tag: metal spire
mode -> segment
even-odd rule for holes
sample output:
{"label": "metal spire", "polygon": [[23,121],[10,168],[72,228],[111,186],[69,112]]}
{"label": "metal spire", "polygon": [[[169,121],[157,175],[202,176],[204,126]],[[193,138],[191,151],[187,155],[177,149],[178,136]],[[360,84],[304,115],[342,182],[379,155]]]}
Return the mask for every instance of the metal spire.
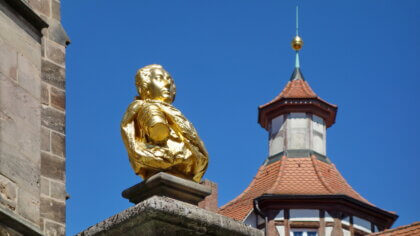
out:
{"label": "metal spire", "polygon": [[304,79],[301,73],[300,68],[299,52],[301,49],[303,45],[303,41],[299,35],[299,5],[298,0],[296,2],[296,35],[292,41],[291,44],[292,48],[295,50],[296,54],[295,65],[295,69],[292,76],[291,80],[300,79]]}
{"label": "metal spire", "polygon": [[[296,35],[298,38],[299,32],[299,9],[298,0],[296,2]],[[296,55],[295,68],[300,68],[299,53],[297,49],[296,51]]]}
{"label": "metal spire", "polygon": [[299,15],[299,9],[298,0],[297,0],[296,7],[296,36],[300,35],[299,34],[299,25],[298,23],[299,17],[298,13]]}

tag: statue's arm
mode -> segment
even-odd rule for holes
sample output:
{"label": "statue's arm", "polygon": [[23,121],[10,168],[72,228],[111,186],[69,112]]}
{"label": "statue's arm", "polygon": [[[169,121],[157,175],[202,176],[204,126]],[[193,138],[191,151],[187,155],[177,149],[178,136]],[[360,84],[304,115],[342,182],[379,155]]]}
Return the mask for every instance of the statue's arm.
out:
{"label": "statue's arm", "polygon": [[124,115],[120,125],[122,138],[125,145],[128,151],[133,150],[135,142],[135,134],[134,119],[139,110],[141,106],[141,101],[135,100],[135,101],[131,103],[127,109],[127,110]]}
{"label": "statue's arm", "polygon": [[159,125],[165,125],[163,129],[167,128],[166,119],[153,116],[153,112],[154,108],[146,104],[142,101],[137,100],[131,103],[123,117],[121,124],[121,132],[122,138],[130,157],[142,162],[145,164],[156,161],[157,159],[166,160],[168,159],[169,150],[158,145],[148,144],[136,139],[135,120],[140,112],[140,128],[146,135],[150,136],[150,131],[152,131],[155,139],[167,139],[166,135],[162,135],[162,129]]}
{"label": "statue's arm", "polygon": [[170,133],[170,129],[166,118],[164,114],[157,105],[149,104],[143,108],[140,112],[139,117],[139,121],[140,125],[144,128],[146,135],[153,144],[158,145],[164,142],[168,139]]}

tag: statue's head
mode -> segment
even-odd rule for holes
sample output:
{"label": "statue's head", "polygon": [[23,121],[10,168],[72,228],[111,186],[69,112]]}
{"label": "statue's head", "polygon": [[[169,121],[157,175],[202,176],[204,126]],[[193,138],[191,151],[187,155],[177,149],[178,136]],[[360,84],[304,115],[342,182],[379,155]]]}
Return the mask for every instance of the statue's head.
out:
{"label": "statue's head", "polygon": [[171,103],[175,100],[176,88],[173,80],[169,73],[160,65],[153,64],[144,67],[138,70],[135,77],[135,83],[141,99],[147,99],[165,101],[163,102]]}

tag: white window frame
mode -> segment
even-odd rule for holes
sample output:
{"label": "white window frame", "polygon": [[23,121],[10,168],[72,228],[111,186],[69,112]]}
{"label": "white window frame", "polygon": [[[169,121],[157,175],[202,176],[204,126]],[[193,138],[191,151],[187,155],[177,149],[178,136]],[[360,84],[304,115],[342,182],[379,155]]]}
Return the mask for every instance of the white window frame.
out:
{"label": "white window frame", "polygon": [[294,234],[293,233],[298,231],[299,232],[303,232],[303,235],[301,236],[308,236],[308,234],[306,233],[311,232],[315,232],[317,235],[318,236],[318,229],[314,229],[300,228],[293,228],[291,229],[290,230],[290,236],[294,236]]}

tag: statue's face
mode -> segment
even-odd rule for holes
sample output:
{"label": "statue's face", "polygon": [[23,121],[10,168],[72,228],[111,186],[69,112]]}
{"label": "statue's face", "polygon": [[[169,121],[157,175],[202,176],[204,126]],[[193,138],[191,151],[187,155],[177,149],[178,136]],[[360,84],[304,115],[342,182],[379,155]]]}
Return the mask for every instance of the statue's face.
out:
{"label": "statue's face", "polygon": [[173,80],[167,71],[166,71],[162,69],[153,69],[151,72],[150,78],[149,91],[149,98],[155,100],[160,100],[165,102],[172,103],[174,95],[173,86]]}

